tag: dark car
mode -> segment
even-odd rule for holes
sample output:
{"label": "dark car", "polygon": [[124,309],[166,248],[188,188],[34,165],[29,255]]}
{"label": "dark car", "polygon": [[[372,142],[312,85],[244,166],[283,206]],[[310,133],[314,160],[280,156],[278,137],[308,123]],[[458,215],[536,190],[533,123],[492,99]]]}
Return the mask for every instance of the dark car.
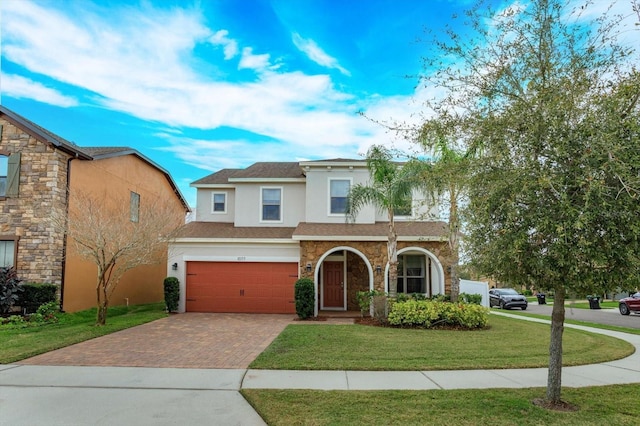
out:
{"label": "dark car", "polygon": [[632,311],[640,314],[640,291],[628,297],[619,300],[619,310],[622,315],[629,315]]}
{"label": "dark car", "polygon": [[515,290],[510,288],[502,288],[500,289],[491,289],[489,292],[489,301],[490,307],[497,306],[503,309],[520,308],[526,311],[528,304],[526,298]]}

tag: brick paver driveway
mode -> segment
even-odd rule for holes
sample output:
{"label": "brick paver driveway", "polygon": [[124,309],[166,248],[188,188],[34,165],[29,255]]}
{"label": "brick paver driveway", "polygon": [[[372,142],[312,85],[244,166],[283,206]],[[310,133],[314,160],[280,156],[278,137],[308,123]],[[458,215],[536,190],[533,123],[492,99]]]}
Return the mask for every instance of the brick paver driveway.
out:
{"label": "brick paver driveway", "polygon": [[112,366],[182,368],[246,368],[273,340],[287,325],[293,322],[294,315],[223,314],[187,313],[176,315],[40,355],[21,361],[20,364],[41,365]]}

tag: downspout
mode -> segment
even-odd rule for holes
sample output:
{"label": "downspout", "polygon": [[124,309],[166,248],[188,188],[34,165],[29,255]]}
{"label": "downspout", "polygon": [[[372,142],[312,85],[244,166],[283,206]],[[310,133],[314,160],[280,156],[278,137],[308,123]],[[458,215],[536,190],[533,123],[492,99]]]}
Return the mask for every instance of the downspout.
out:
{"label": "downspout", "polygon": [[[60,311],[64,312],[63,308],[64,296],[64,290],[66,266],[67,242],[67,234],[66,229],[63,235],[62,259],[61,264],[61,274],[60,297]],[[71,157],[67,159],[66,182],[65,212],[65,221],[68,217],[69,209],[70,187],[71,165],[71,161],[79,157],[76,152],[75,157]]]}

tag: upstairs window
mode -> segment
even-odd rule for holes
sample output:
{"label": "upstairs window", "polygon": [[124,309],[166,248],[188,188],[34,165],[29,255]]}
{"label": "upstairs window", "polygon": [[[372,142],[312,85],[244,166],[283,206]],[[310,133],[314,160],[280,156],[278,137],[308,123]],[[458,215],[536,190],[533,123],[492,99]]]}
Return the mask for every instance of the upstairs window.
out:
{"label": "upstairs window", "polygon": [[0,154],[0,197],[5,197],[6,195],[7,182],[8,170],[8,156]]}
{"label": "upstairs window", "polygon": [[331,179],[330,182],[330,214],[345,214],[347,207],[347,200],[351,184],[350,180],[346,179]]}
{"label": "upstairs window", "polygon": [[394,209],[394,216],[401,216],[408,217],[412,216],[412,200],[411,196],[407,196],[409,197],[404,198],[400,204]]}
{"label": "upstairs window", "polygon": [[261,192],[262,201],[262,215],[261,217],[262,221],[282,221],[281,206],[282,192],[281,188],[262,188],[262,194]]}
{"label": "upstairs window", "polygon": [[212,196],[212,212],[215,213],[226,213],[226,193],[213,193]]}
{"label": "upstairs window", "polygon": [[134,192],[130,192],[130,218],[131,222],[139,222],[140,199],[140,195]]}
{"label": "upstairs window", "polygon": [[20,164],[20,153],[9,154],[8,152],[0,151],[0,197],[17,197],[19,194],[18,186],[19,188]]}

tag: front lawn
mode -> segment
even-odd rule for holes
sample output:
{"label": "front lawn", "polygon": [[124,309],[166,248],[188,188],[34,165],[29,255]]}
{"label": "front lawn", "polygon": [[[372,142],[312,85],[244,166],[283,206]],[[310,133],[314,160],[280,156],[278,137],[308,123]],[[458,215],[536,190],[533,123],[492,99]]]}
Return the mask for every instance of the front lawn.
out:
{"label": "front lawn", "polygon": [[[332,370],[432,370],[547,367],[549,358],[549,325],[528,322],[492,315],[489,320],[490,328],[485,330],[466,331],[433,330],[389,328],[357,325],[289,325],[249,367],[257,369]],[[564,332],[564,348],[563,361],[566,366],[596,363],[623,358],[635,352],[633,346],[626,342],[603,335],[598,335],[567,328]]]}
{"label": "front lawn", "polygon": [[25,328],[0,327],[0,364],[15,362],[30,357],[124,329],[159,319],[167,316],[164,307],[164,303],[137,305],[126,307],[122,306],[109,308],[106,326],[99,327],[95,326],[96,308],[75,313],[59,314],[59,322],[57,323]]}
{"label": "front lawn", "polygon": [[322,391],[300,390],[257,390],[245,389],[241,391],[244,396],[269,425],[447,425],[634,425],[638,423],[637,397],[640,393],[640,384],[581,388],[563,388],[562,399],[580,407],[577,412],[564,412],[552,411],[532,405],[532,400],[545,396],[545,389],[539,388],[517,389],[405,391]]}

